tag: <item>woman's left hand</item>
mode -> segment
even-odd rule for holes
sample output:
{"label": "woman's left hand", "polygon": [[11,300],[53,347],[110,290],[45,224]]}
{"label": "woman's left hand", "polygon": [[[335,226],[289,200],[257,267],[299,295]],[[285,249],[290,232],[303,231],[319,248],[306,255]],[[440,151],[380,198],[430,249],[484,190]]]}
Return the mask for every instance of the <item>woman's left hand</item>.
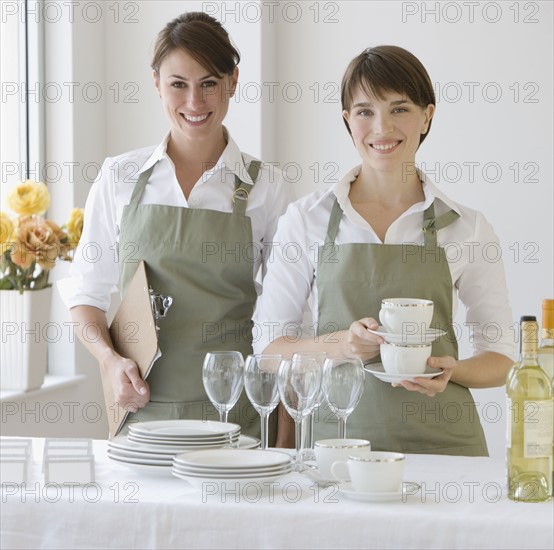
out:
{"label": "woman's left hand", "polygon": [[409,391],[417,391],[433,398],[438,393],[443,392],[452,376],[454,370],[457,364],[456,358],[449,356],[442,356],[440,357],[429,357],[427,364],[429,367],[438,369],[444,371],[438,376],[431,379],[415,377],[413,382],[409,381],[404,381],[399,384]]}

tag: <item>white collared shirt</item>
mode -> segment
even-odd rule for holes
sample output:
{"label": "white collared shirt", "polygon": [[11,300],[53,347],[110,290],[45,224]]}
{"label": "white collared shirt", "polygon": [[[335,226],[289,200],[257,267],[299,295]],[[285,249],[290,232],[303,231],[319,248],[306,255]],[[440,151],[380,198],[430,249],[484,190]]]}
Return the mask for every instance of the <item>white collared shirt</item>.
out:
{"label": "white collared shirt", "polygon": [[[337,245],[350,243],[405,244],[423,245],[424,241],[423,227],[423,212],[435,200],[435,216],[454,209],[461,217],[455,222],[437,232],[439,246],[444,246],[452,278],[453,304],[453,317],[456,313],[458,297],[467,308],[465,328],[470,331],[475,351],[494,351],[514,358],[517,354],[513,330],[509,329],[513,323],[499,241],[491,226],[481,213],[455,203],[438,190],[426,175],[420,172],[425,200],[412,206],[394,221],[387,230],[383,243],[366,220],[353,207],[349,199],[350,186],[361,170],[359,165],[328,190],[315,192],[289,205],[286,213],[279,222],[264,284],[264,292],[259,298],[255,314],[254,351],[260,354],[270,342],[282,336],[287,336],[292,339],[314,337],[317,320],[317,248],[324,244],[332,208],[336,198],[344,213],[335,241]],[[307,328],[304,316],[308,303],[313,304],[312,325]]]}
{"label": "white collared shirt", "polygon": [[[109,307],[111,294],[117,287],[120,275],[117,250],[121,221],[124,207],[130,202],[133,190],[140,174],[154,164],[154,168],[139,204],[154,204],[232,212],[235,187],[235,175],[247,183],[252,183],[244,165],[254,158],[242,153],[232,138],[226,133],[228,143],[216,165],[201,176],[186,199],[177,181],[174,164],[166,153],[169,133],[159,145],[129,152],[116,157],[106,159],[88,197],[85,209],[84,230],[70,270],[70,277],[57,282],[60,293],[68,309],[77,305],[90,305],[106,311]],[[253,263],[253,277],[257,276],[260,266],[265,273],[265,265],[270,252],[269,247],[276,229],[278,220],[295,197],[292,184],[284,182],[281,171],[270,165],[262,163],[259,176],[248,198],[246,213],[251,219],[253,238],[253,246],[243,253],[248,256],[244,260]],[[217,243],[224,247],[226,243]]]}

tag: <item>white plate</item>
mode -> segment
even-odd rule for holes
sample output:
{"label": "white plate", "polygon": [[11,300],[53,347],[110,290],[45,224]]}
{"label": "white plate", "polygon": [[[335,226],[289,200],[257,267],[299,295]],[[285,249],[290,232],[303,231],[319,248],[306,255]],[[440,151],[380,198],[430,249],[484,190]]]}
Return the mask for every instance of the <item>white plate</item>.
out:
{"label": "white plate", "polygon": [[290,463],[275,466],[271,466],[260,468],[249,468],[227,469],[218,470],[211,468],[207,469],[201,466],[192,465],[188,464],[184,464],[175,458],[173,461],[173,467],[183,473],[188,472],[195,475],[199,475],[201,474],[206,476],[217,475],[224,475],[232,477],[236,475],[260,474],[261,472],[270,474],[277,473],[286,470],[290,470],[292,466]]}
{"label": "white plate", "polygon": [[[128,440],[126,436],[117,436],[108,442],[108,449],[119,450],[128,453],[128,456],[137,456],[141,455],[147,458],[158,459],[162,459],[166,456],[170,459],[176,455],[188,451],[204,449],[206,447],[170,446],[161,446],[150,444],[141,444]],[[257,448],[260,444],[260,440],[254,437],[241,435],[238,440],[238,449],[244,450]]]}
{"label": "white plate", "polygon": [[121,463],[136,465],[147,466],[159,468],[172,468],[172,461],[158,461],[146,459],[138,459],[126,457],[121,457],[113,454],[112,452],[108,451],[108,457],[116,462]]}
{"label": "white plate", "polygon": [[412,482],[403,482],[402,490],[395,492],[362,492],[354,490],[350,484],[346,483],[339,484],[339,492],[348,498],[354,500],[366,502],[387,502],[403,500],[404,501],[410,495],[412,495],[418,492],[420,488],[419,484]]}
{"label": "white plate", "polygon": [[162,454],[150,453],[138,452],[130,450],[113,447],[108,446],[108,452],[115,456],[142,459],[146,458],[150,460],[171,461],[173,456],[169,454]]}
{"label": "white plate", "polygon": [[281,465],[290,464],[292,460],[291,455],[279,451],[265,450],[218,449],[212,450],[192,451],[178,455],[176,458],[180,464],[206,468],[206,470],[222,470],[257,469]]}
{"label": "white plate", "polygon": [[167,420],[163,421],[155,421],[134,423],[129,426],[129,432],[137,435],[140,434],[149,436],[155,438],[177,439],[181,438],[190,439],[214,438],[216,436],[223,436],[230,433],[234,433],[240,431],[240,426],[236,424],[212,421],[192,420]]}
{"label": "white plate", "polygon": [[424,373],[419,375],[401,374],[389,373],[385,372],[384,367],[379,363],[372,364],[370,369],[369,366],[364,367],[364,370],[374,375],[375,377],[384,382],[395,383],[399,383],[406,380],[408,381],[412,381],[416,378],[423,378],[430,379],[440,375],[444,371],[429,368],[429,366]]}
{"label": "white plate", "polygon": [[246,487],[254,484],[262,490],[270,488],[267,484],[269,484],[278,480],[285,474],[274,475],[270,475],[266,477],[232,479],[224,478],[218,479],[202,477],[196,477],[182,474],[172,469],[172,474],[176,477],[185,480],[193,486],[199,489],[217,488],[219,490],[235,490],[238,486],[240,490]]}
{"label": "white plate", "polygon": [[127,436],[123,435],[115,437],[107,443],[109,448],[126,450],[145,453],[146,454],[154,453],[155,454],[174,455],[178,452],[183,452],[181,451],[176,451],[175,447],[149,444],[141,444],[134,442],[128,440]]}
{"label": "white plate", "polygon": [[424,333],[418,334],[398,334],[388,333],[383,326],[379,326],[377,330],[366,329],[371,333],[384,338],[386,342],[394,344],[404,344],[408,345],[427,344],[446,334],[446,332],[438,329],[429,328]]}
{"label": "white plate", "polygon": [[192,477],[210,479],[254,479],[271,476],[284,475],[291,472],[292,466],[290,465],[277,469],[260,470],[255,472],[250,471],[246,471],[242,473],[222,471],[193,471],[178,465],[173,465],[173,471],[182,475],[186,475]]}
{"label": "white plate", "polygon": [[170,447],[189,447],[193,448],[208,447],[215,447],[222,446],[229,442],[229,438],[232,442],[236,442],[239,438],[239,434],[220,438],[216,440],[199,439],[195,440],[159,439],[154,439],[131,434],[127,435],[128,440],[137,443],[151,445],[160,445]]}

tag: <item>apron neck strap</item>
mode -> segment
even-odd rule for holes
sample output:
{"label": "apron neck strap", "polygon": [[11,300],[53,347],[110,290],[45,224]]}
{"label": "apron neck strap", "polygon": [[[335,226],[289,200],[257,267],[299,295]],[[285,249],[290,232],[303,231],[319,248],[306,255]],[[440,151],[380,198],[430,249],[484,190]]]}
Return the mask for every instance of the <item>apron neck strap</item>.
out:
{"label": "apron neck strap", "polygon": [[435,216],[434,201],[424,212],[424,221],[422,229],[424,236],[424,240],[426,248],[435,248],[437,245],[437,232],[449,225],[459,217],[459,214],[453,210],[449,210],[437,218]]}
{"label": "apron neck strap", "polygon": [[130,204],[134,205],[138,205],[149,178],[154,170],[155,164],[154,164],[146,170],[141,173],[135,186],[131,197]]}
{"label": "apron neck strap", "polygon": [[[233,196],[233,201],[234,205],[233,212],[243,215],[245,214],[248,197],[253,185],[245,182],[242,182],[239,177],[235,175],[235,181],[236,187]],[[154,169],[155,164],[141,173],[135,186],[131,197],[130,204],[138,205],[147,183]],[[255,183],[258,177],[261,166],[261,161],[251,161],[247,168],[248,173],[252,181]]]}
{"label": "apron neck strap", "polygon": [[249,163],[247,170],[253,184],[241,181],[239,177],[235,174],[235,183],[236,187],[233,196],[233,214],[245,215],[249,194],[258,177],[261,165],[261,161],[256,160]]}
{"label": "apron neck strap", "polygon": [[334,244],[340,223],[343,213],[343,211],[339,204],[337,199],[335,199],[331,213],[329,221],[325,243],[327,245]]}
{"label": "apron neck strap", "polygon": [[[423,229],[425,246],[429,248],[437,246],[437,232],[450,224],[458,218],[459,214],[453,210],[448,211],[437,218],[435,216],[434,201],[424,212],[424,218]],[[328,226],[325,244],[334,244],[342,216],[343,212],[336,198],[331,213]]]}

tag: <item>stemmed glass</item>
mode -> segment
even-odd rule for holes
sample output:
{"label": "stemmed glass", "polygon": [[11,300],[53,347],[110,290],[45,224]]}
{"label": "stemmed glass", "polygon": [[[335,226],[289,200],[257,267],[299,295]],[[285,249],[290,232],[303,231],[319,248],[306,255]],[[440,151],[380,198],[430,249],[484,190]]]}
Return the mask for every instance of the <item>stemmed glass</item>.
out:
{"label": "stemmed glass", "polygon": [[295,423],[295,437],[296,459],[293,465],[293,471],[303,471],[305,467],[302,458],[302,446],[301,427],[302,421],[311,411],[319,395],[322,377],[322,371],[315,359],[302,357],[289,360],[283,360],[280,365],[278,373],[278,385],[281,401]]}
{"label": "stemmed glass", "polygon": [[208,396],[214,407],[218,410],[221,422],[228,422],[228,413],[234,406],[238,400],[242,391],[243,385],[244,360],[242,354],[237,351],[216,351],[207,353],[204,360],[202,372],[203,385]]}
{"label": "stemmed glass", "polygon": [[248,356],[245,362],[244,377],[244,386],[249,399],[252,404],[260,416],[261,422],[261,449],[268,449],[268,422],[270,413],[276,408],[279,402],[279,393],[277,381],[278,370],[282,359],[280,355],[254,354]]}
{"label": "stemmed glass", "polygon": [[334,358],[327,358],[324,363],[322,387],[325,398],[332,412],[338,417],[339,423],[338,438],[346,438],[346,423],[349,416],[353,411],[359,402],[364,388],[364,373],[362,360],[358,358],[351,358],[338,357]]}
{"label": "stemmed glass", "polygon": [[[313,450],[314,415],[324,398],[322,388],[321,388],[312,408],[308,415],[303,419],[301,429],[301,435],[303,443],[303,460],[315,460],[315,454]],[[311,358],[315,360],[323,372],[324,362],[327,356],[326,352],[299,351],[294,353],[292,358]]]}

